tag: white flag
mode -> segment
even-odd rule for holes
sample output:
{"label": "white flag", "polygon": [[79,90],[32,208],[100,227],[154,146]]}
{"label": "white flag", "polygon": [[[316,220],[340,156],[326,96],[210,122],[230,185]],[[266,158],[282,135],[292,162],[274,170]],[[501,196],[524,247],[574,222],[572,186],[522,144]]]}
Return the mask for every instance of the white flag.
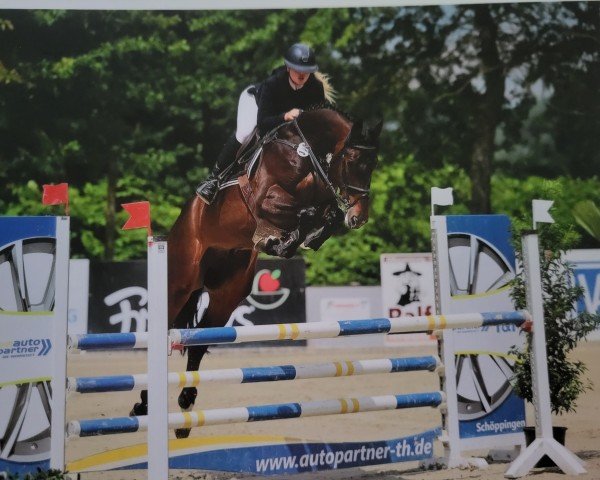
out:
{"label": "white flag", "polygon": [[555,201],[543,200],[532,200],[533,214],[533,227],[536,228],[536,223],[554,223],[554,220],[550,214],[549,211]]}
{"label": "white flag", "polygon": [[449,205],[453,205],[453,187],[443,188],[431,187],[431,205],[440,205],[444,206]]}

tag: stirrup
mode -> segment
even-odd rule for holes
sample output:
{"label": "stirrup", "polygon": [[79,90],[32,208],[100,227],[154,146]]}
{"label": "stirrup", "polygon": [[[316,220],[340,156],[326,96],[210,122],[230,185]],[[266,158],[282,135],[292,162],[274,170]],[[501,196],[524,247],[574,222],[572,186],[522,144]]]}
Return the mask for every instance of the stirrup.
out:
{"label": "stirrup", "polygon": [[214,201],[216,197],[219,190],[219,182],[217,178],[213,177],[208,179],[198,186],[196,190],[196,195],[208,205],[211,205]]}

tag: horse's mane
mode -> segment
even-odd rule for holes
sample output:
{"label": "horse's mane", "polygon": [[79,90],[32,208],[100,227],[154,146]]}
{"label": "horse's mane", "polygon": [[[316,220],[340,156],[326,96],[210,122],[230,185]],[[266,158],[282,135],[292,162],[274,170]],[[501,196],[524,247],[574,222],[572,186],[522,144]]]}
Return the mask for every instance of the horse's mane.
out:
{"label": "horse's mane", "polygon": [[326,100],[325,101],[312,105],[305,109],[307,112],[311,111],[320,110],[324,109],[333,111],[337,113],[352,123],[355,123],[355,119],[352,115],[345,111],[339,108],[334,104]]}

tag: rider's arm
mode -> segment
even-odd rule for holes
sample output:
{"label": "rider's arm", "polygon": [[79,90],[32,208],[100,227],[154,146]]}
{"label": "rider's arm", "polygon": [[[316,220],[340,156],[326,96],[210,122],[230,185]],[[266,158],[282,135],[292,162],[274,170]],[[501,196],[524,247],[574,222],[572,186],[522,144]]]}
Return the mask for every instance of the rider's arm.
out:
{"label": "rider's arm", "polygon": [[285,112],[281,112],[281,106],[277,98],[277,86],[274,82],[268,81],[262,87],[258,103],[257,124],[261,135],[263,135],[284,122],[284,118]]}

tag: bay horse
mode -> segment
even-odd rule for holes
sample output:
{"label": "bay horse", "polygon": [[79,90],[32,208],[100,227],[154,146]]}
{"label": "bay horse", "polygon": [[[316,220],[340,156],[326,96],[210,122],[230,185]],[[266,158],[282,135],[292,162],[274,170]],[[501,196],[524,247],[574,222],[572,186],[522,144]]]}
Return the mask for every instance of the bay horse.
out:
{"label": "bay horse", "polygon": [[[262,142],[262,152],[254,172],[240,177],[239,186],[231,186],[221,191],[215,202],[208,206],[196,195],[185,204],[168,237],[168,313],[170,329],[195,327],[190,320],[196,315],[199,295],[207,291],[210,301],[201,319],[201,327],[223,327],[228,321],[231,314],[251,291],[258,251],[289,258],[302,243],[315,250],[344,222],[348,228],[360,228],[368,219],[370,180],[376,164],[381,122],[371,128],[360,122],[353,123],[344,115],[332,109],[325,108],[303,112],[296,121],[287,123],[268,134]],[[207,346],[188,347],[187,371],[197,371],[202,358],[207,350]],[[185,387],[179,395],[178,402],[183,411],[190,411],[198,392],[195,387]],[[135,405],[132,414],[144,414],[147,410],[147,393],[142,391],[142,402]],[[177,429],[176,436],[180,438],[189,436],[189,429]]]}

